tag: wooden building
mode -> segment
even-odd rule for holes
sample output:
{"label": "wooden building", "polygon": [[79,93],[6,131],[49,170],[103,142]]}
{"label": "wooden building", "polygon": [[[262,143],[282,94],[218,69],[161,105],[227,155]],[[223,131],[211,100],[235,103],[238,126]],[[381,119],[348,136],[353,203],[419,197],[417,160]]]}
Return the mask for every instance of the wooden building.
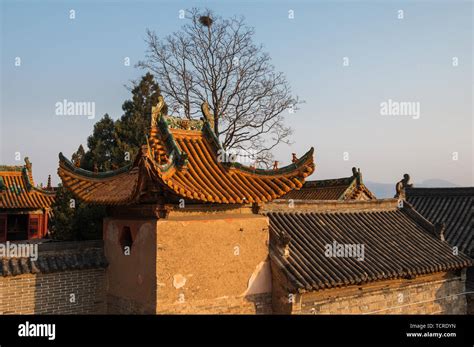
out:
{"label": "wooden building", "polygon": [[291,200],[371,200],[376,199],[375,195],[367,188],[363,182],[361,172],[354,167],[352,170],[352,176],[334,179],[320,180],[306,181],[301,189],[291,191],[280,198],[282,199]]}
{"label": "wooden building", "polygon": [[48,180],[48,186],[44,189],[36,187],[33,179],[32,170],[32,165],[26,157],[24,166],[0,166],[0,242],[36,239],[42,238],[46,236],[48,229],[48,218],[51,209],[51,205],[54,200],[55,194]]}
{"label": "wooden building", "polygon": [[89,203],[108,205],[108,217],[104,222],[104,248],[109,265],[106,272],[108,286],[107,301],[108,313],[271,313],[271,274],[268,256],[268,218],[254,213],[258,206],[278,198],[292,190],[301,188],[306,177],[314,172],[313,149],[288,166],[271,170],[262,170],[232,162],[219,162],[219,155],[223,150],[212,128],[213,121],[204,103],[202,121],[180,119],[160,114],[164,103],[162,99],[152,111],[152,120],[147,142],[131,165],[112,172],[94,173],[77,168],[61,154],[58,173],[64,184],[79,198]]}

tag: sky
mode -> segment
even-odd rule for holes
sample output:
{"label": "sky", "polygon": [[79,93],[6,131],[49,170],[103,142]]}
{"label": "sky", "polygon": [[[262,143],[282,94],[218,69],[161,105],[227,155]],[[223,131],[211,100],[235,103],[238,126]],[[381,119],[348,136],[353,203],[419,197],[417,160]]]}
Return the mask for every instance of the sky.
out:
{"label": "sky", "polygon": [[[211,9],[222,17],[244,16],[247,24],[255,28],[254,42],[263,45],[277,71],[285,73],[295,95],[306,101],[295,114],[286,114],[286,122],[293,128],[292,145],[281,145],[273,152],[282,167],[290,162],[292,152],[303,155],[312,145],[315,149],[316,170],[310,179],[322,179],[350,176],[352,166],[360,167],[365,180],[395,184],[407,171],[415,183],[431,179],[441,179],[463,186],[474,185],[473,116],[473,37],[472,32],[473,2],[464,1],[158,1],[21,1],[0,0],[0,165],[23,165],[25,155],[31,159],[35,181],[46,183],[49,173],[57,185],[58,152],[62,152],[69,157],[90,136],[94,123],[107,113],[115,120],[122,115],[121,105],[131,95],[125,86],[145,73],[134,65],[145,56],[146,47],[144,39],[147,27],[162,37],[180,29],[186,20],[179,18],[179,11],[193,7]],[[64,100],[94,102],[96,117],[56,115],[56,104]],[[409,105],[404,114],[397,114],[396,105]],[[390,105],[388,113],[381,110],[383,105]],[[128,56],[131,66],[123,64]],[[76,18],[70,19],[72,9]]]}

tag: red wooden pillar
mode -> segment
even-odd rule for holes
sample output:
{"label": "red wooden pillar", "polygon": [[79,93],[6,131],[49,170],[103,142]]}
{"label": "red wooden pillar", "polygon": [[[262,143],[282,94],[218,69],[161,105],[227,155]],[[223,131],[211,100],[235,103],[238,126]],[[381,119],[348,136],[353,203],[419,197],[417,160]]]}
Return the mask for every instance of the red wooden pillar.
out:
{"label": "red wooden pillar", "polygon": [[28,223],[28,239],[36,239],[42,237],[40,236],[41,220],[41,215],[35,214],[29,214]]}

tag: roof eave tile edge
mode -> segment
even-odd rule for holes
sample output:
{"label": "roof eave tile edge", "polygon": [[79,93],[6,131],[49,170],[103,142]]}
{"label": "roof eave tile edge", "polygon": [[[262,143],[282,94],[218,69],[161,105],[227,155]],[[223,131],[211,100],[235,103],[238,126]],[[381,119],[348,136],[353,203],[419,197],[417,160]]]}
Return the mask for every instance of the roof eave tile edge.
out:
{"label": "roof eave tile edge", "polygon": [[133,166],[132,162],[118,169],[109,171],[94,173],[96,172],[89,171],[81,168],[75,167],[73,163],[68,159],[60,151],[59,156],[59,166],[58,171],[62,169],[70,172],[78,176],[87,178],[96,179],[103,179],[113,177],[123,173],[125,173],[131,170]]}
{"label": "roof eave tile edge", "polygon": [[310,175],[314,172],[315,168],[313,155],[314,151],[314,147],[311,147],[298,161],[276,170],[266,169],[254,169],[246,166],[237,162],[223,163],[223,165],[231,169],[240,171],[259,176],[285,176],[295,172],[300,171],[306,167],[310,168],[310,173],[300,175],[304,178]]}

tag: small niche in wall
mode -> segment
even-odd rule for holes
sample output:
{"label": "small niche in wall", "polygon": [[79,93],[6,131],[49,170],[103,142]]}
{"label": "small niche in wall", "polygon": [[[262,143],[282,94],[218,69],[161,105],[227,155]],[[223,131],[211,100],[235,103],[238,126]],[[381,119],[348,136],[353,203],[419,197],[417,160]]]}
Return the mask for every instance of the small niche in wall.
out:
{"label": "small niche in wall", "polygon": [[130,227],[126,226],[124,226],[120,234],[119,241],[122,250],[125,256],[126,255],[130,255],[131,253],[133,242],[132,235]]}

